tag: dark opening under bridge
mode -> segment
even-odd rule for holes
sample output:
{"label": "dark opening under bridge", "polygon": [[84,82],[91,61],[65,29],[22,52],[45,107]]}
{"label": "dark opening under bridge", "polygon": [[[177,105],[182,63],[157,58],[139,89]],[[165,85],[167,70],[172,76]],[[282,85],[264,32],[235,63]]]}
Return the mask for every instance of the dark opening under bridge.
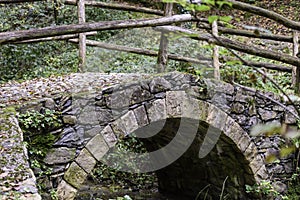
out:
{"label": "dark opening under bridge", "polygon": [[[106,162],[103,158],[116,143],[123,138],[132,134],[144,140],[149,153],[144,155],[130,153],[140,159],[147,157],[150,164],[142,169],[131,169],[124,167],[123,171],[138,172],[155,171],[158,177],[159,187],[162,192],[186,194],[195,197],[201,189],[210,184],[215,192],[211,196],[217,198],[227,176],[225,192],[231,195],[231,199],[246,199],[245,184],[252,185],[263,180],[271,180],[275,188],[282,192],[286,188],[282,177],[290,175],[293,171],[292,156],[275,163],[266,164],[264,158],[269,154],[278,151],[281,144],[284,140],[278,136],[267,138],[263,136],[252,137],[249,133],[252,126],[259,123],[285,123],[290,127],[296,126],[295,110],[290,104],[280,97],[273,94],[243,88],[222,82],[209,79],[200,79],[192,75],[175,72],[166,74],[156,75],[122,74],[94,74],[90,73],[76,74],[67,77],[28,82],[11,87],[5,86],[0,89],[2,96],[1,105],[7,109],[2,109],[1,124],[6,124],[5,129],[1,125],[1,135],[22,135],[14,113],[7,114],[8,106],[18,104],[16,110],[21,113],[30,110],[39,111],[46,108],[62,112],[63,127],[51,133],[59,134],[59,138],[54,144],[43,162],[53,168],[50,178],[57,191],[59,199],[74,199],[88,176],[98,162]],[[22,190],[20,185],[25,183],[34,188],[34,177],[26,167],[22,182],[10,188],[36,199],[40,198],[36,190]],[[9,173],[19,173],[10,161],[6,163],[1,162],[0,182],[4,179],[3,173],[10,169]],[[28,166],[23,150],[18,149],[14,156],[18,155],[24,166]],[[9,186],[0,184],[1,195],[5,196],[10,192]],[[14,144],[10,143],[12,151],[16,145],[20,146],[22,138],[14,139]],[[5,148],[8,138],[1,137],[1,144]],[[5,150],[1,158],[5,157]],[[31,178],[31,182],[25,181]]]}

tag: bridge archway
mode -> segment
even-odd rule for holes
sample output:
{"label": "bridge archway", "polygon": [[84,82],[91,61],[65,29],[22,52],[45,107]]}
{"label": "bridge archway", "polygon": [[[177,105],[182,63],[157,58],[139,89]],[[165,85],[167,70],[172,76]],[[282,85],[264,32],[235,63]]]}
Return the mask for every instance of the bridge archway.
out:
{"label": "bridge archway", "polygon": [[[104,155],[116,144],[117,140],[130,134],[135,133],[140,136],[144,134],[148,136],[159,127],[161,133],[169,133],[173,131],[167,146],[174,141],[177,135],[186,137],[184,151],[171,151],[172,148],[178,147],[179,143],[167,150],[167,157],[160,153],[156,160],[160,160],[163,162],[148,170],[157,171],[159,181],[160,189],[165,192],[170,192],[177,191],[185,193],[189,193],[194,196],[207,184],[212,184],[217,192],[228,175],[228,184],[230,189],[235,189],[232,195],[238,199],[238,196],[243,194],[242,188],[244,184],[252,184],[268,177],[263,159],[257,153],[256,147],[246,132],[227,114],[217,107],[210,103],[197,99],[183,91],[166,91],[166,95],[162,98],[132,107],[122,116],[106,126],[103,130],[92,138],[85,146],[77,157],[70,165],[64,175],[64,177],[58,187],[58,194],[60,199],[70,199],[75,198],[77,190],[81,187],[87,176],[93,169],[98,161],[101,161]],[[179,129],[185,129],[190,130],[183,133],[178,134]],[[191,180],[190,177],[195,176],[195,172],[200,175],[196,179]],[[178,166],[183,170],[181,174],[177,172]],[[191,162],[194,162],[193,167],[188,168]],[[187,159],[192,157],[192,161]],[[236,169],[241,167],[241,171]],[[184,186],[189,184],[189,188]],[[168,160],[170,156],[172,160]],[[202,171],[206,173],[198,173]]]}

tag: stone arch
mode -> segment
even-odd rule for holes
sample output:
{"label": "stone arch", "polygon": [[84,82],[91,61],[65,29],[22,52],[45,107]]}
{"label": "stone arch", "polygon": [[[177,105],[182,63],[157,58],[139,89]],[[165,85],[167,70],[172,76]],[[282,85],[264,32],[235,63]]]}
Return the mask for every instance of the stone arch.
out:
{"label": "stone arch", "polygon": [[[90,140],[82,150],[74,161],[70,165],[64,175],[64,177],[58,187],[58,194],[60,199],[71,199],[75,198],[77,191],[83,183],[88,175],[93,169],[96,164],[116,143],[118,137],[127,135],[158,121],[175,118],[186,118],[204,122],[216,129],[221,131],[224,135],[232,140],[247,161],[252,172],[254,180],[258,182],[263,179],[269,179],[265,166],[264,161],[258,153],[255,145],[251,140],[248,134],[230,116],[214,105],[205,101],[196,99],[188,94],[184,91],[167,91],[165,97],[161,99],[157,99],[152,102],[146,104],[140,104],[132,109],[130,109],[123,115],[107,126]],[[194,109],[198,107],[200,109]]]}

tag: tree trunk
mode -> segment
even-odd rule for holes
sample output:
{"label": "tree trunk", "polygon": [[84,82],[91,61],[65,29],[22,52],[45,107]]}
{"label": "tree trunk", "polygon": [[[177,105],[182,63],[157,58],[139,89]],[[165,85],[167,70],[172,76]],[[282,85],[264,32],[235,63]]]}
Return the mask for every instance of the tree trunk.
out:
{"label": "tree trunk", "polygon": [[182,15],[176,15],[169,17],[156,18],[152,19],[132,20],[126,20],[110,21],[91,23],[78,24],[68,25],[64,25],[52,27],[39,28],[35,29],[25,30],[20,31],[4,32],[0,33],[0,44],[5,44],[25,40],[40,38],[55,36],[70,34],[81,33],[93,31],[111,30],[122,29],[136,28],[147,27],[152,27],[170,24],[177,22],[185,22],[190,21],[194,19],[190,14],[186,14]]}
{"label": "tree trunk", "polygon": [[[214,45],[213,50],[213,61],[214,73],[214,77],[216,80],[220,80],[220,71],[219,67],[220,69],[219,56],[219,49],[217,45]],[[218,37],[218,30],[217,21],[215,20],[212,24],[212,34],[214,37]]]}
{"label": "tree trunk", "polygon": [[[298,94],[300,93],[300,66],[294,66],[292,72],[292,83],[295,90],[295,93]],[[297,57],[299,49],[299,33],[298,31],[294,31],[293,34],[293,43],[294,41],[293,48],[293,56],[296,57]]]}
{"label": "tree trunk", "polygon": [[[157,71],[158,73],[162,73],[165,72],[168,60],[168,54],[167,50],[168,46],[168,40],[167,36],[163,33],[161,33],[161,36],[159,50],[157,62]],[[166,3],[165,6],[165,10],[164,14],[167,18],[168,17],[172,16],[173,4],[174,3]]]}
{"label": "tree trunk", "polygon": [[[79,64],[78,68],[80,72],[84,72],[85,71],[86,55],[86,37],[85,33],[80,33],[79,36],[79,44],[78,42],[79,50]],[[78,19],[79,24],[82,24],[86,22],[85,17],[85,0],[77,0]]]}

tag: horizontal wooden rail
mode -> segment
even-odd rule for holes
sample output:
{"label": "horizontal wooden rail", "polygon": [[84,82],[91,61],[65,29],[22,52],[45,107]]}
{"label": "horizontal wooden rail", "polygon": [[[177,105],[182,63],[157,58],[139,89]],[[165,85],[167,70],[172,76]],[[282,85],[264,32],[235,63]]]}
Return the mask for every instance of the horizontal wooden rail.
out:
{"label": "horizontal wooden rail", "polygon": [[[17,44],[32,43],[43,42],[55,40],[66,40],[74,38],[78,38],[79,36],[79,34],[70,34],[66,35],[58,36],[42,38],[28,40],[18,41],[20,42],[16,42],[13,44]],[[98,33],[95,31],[91,32],[89,32],[85,33],[86,36],[90,36],[95,35]]]}
{"label": "horizontal wooden rail", "polygon": [[206,42],[212,43],[228,48],[242,52],[257,56],[279,61],[288,64],[295,66],[300,66],[300,59],[296,57],[269,50],[262,49],[254,46],[246,45],[240,42],[234,41],[224,37],[214,37],[210,34],[202,34],[196,31],[193,31],[186,29],[174,26],[159,26],[161,27],[157,27],[154,29],[166,32],[170,32],[180,34],[185,37],[191,38],[197,40],[208,41]]}
{"label": "horizontal wooden rail", "polygon": [[11,43],[24,40],[34,39],[48,37],[63,35],[80,33],[94,31],[112,30],[123,29],[135,28],[148,27],[152,27],[164,25],[172,24],[176,22],[185,22],[190,21],[194,19],[190,14],[185,14],[183,15],[176,15],[169,17],[153,18],[149,19],[131,20],[106,21],[102,22],[88,23],[68,25],[64,25],[51,27],[40,28],[27,30],[4,32],[0,32],[0,44],[4,44]]}
{"label": "horizontal wooden rail", "polygon": [[[243,36],[247,37],[264,39],[284,42],[293,43],[293,37],[291,36],[280,35],[270,34],[259,32],[258,34],[253,32],[254,31],[249,31],[238,29],[227,28],[218,26],[218,31],[219,29],[220,34],[227,34],[232,35]],[[198,27],[200,28],[208,30],[211,30],[211,26],[208,24],[202,24]]]}
{"label": "horizontal wooden rail", "polygon": [[232,7],[236,9],[241,10],[248,12],[264,17],[274,20],[274,21],[287,27],[296,30],[300,30],[300,22],[291,20],[273,11],[268,10],[263,8],[252,5],[238,1],[232,0],[226,0],[231,3],[232,3]]}
{"label": "horizontal wooden rail", "polygon": [[[96,7],[110,9],[127,11],[140,12],[149,14],[153,14],[163,16],[164,12],[162,10],[158,10],[144,7],[139,7],[126,4],[122,3],[117,3],[119,4],[113,3],[109,3],[97,1],[85,1],[85,5],[87,6],[91,6]],[[63,2],[67,5],[77,5],[76,0],[66,0]]]}
{"label": "horizontal wooden rail", "polygon": [[0,4],[10,4],[19,3],[34,2],[43,1],[47,1],[45,0],[0,0]]}
{"label": "horizontal wooden rail", "polygon": [[[90,40],[86,40],[86,42],[87,46],[91,46],[98,47],[111,50],[121,51],[125,52],[138,54],[142,55],[151,56],[155,57],[158,56],[158,52],[150,50],[147,50],[140,48],[129,47],[118,45],[109,44],[97,41]],[[208,66],[211,66],[211,58],[204,58],[203,56],[203,60],[181,56],[173,54],[169,54],[168,57],[170,59],[178,61],[182,61],[194,63],[201,64]],[[69,41],[73,43],[78,43],[78,39],[70,39]]]}

